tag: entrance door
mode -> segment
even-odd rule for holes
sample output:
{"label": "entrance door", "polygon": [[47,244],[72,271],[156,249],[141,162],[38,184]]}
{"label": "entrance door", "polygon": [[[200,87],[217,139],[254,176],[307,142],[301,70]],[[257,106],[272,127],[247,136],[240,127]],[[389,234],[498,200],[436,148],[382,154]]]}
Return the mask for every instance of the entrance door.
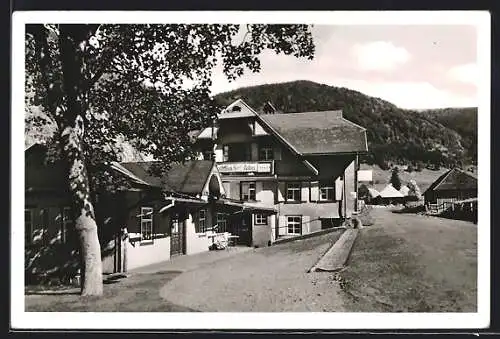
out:
{"label": "entrance door", "polygon": [[171,256],[185,254],[185,226],[184,221],[179,221],[179,214],[173,214],[171,220],[171,241],[170,252]]}
{"label": "entrance door", "polygon": [[242,245],[251,246],[252,242],[252,214],[248,213],[243,213],[241,218],[235,228],[236,230],[236,235],[239,237],[236,242],[238,245]]}

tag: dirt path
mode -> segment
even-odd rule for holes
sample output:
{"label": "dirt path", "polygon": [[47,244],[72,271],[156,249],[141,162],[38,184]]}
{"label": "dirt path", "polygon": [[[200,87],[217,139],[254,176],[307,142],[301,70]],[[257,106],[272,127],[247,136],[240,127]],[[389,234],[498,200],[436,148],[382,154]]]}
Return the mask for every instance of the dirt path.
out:
{"label": "dirt path", "polygon": [[338,238],[341,231],[320,236],[260,249],[228,258],[182,274],[169,282],[161,289],[160,295],[169,302],[202,311],[258,311],[262,312],[273,311],[342,311],[341,299],[339,293],[339,287],[334,274],[325,273],[306,273]]}
{"label": "dirt path", "polygon": [[29,294],[25,296],[25,310],[28,312],[102,312],[178,312],[193,311],[185,307],[178,306],[160,298],[159,293],[160,287],[168,281],[181,273],[172,271],[146,274],[136,274],[113,284],[106,284],[104,290],[104,294],[102,298],[88,297],[81,297],[77,289],[48,294],[44,292],[33,294]]}
{"label": "dirt path", "polygon": [[374,225],[363,229],[354,246],[349,265],[341,274],[343,280],[341,284],[346,294],[345,306],[348,311],[380,312],[475,312],[477,308],[477,226],[469,222],[410,214],[397,214],[385,209],[373,209],[371,213],[374,219]]}

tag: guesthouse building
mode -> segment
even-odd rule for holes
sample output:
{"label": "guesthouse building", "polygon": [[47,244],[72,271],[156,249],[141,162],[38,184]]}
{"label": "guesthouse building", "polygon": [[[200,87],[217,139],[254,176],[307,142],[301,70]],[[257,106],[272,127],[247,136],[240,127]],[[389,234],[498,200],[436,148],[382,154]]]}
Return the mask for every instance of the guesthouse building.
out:
{"label": "guesthouse building", "polygon": [[266,246],[280,239],[302,235],[341,225],[343,220],[351,217],[357,208],[356,192],[357,186],[358,156],[367,152],[366,129],[344,118],[341,111],[329,111],[290,113],[276,113],[269,104],[266,111],[259,113],[239,98],[220,113],[215,124],[201,131],[197,137],[196,146],[205,160],[214,157],[220,175],[226,198],[241,201],[246,206],[275,209],[277,214],[249,213],[233,221],[237,230],[242,224],[247,236],[253,246]]}

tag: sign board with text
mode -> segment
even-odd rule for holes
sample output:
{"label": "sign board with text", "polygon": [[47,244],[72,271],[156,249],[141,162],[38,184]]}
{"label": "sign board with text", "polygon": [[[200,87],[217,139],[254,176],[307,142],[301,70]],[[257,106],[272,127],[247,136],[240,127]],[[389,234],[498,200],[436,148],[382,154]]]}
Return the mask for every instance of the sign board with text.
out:
{"label": "sign board with text", "polygon": [[248,173],[252,172],[259,173],[272,173],[272,162],[234,162],[232,163],[221,163],[217,164],[217,167],[220,173]]}

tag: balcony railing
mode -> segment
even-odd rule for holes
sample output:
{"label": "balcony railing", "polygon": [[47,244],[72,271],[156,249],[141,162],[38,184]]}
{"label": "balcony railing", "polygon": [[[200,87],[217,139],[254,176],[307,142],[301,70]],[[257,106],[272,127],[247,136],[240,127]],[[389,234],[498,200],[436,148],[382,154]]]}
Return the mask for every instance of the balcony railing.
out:
{"label": "balcony railing", "polygon": [[217,167],[220,173],[225,174],[249,173],[260,174],[267,174],[271,175],[274,174],[274,160],[268,161],[255,161],[233,162],[226,162],[218,163]]}

